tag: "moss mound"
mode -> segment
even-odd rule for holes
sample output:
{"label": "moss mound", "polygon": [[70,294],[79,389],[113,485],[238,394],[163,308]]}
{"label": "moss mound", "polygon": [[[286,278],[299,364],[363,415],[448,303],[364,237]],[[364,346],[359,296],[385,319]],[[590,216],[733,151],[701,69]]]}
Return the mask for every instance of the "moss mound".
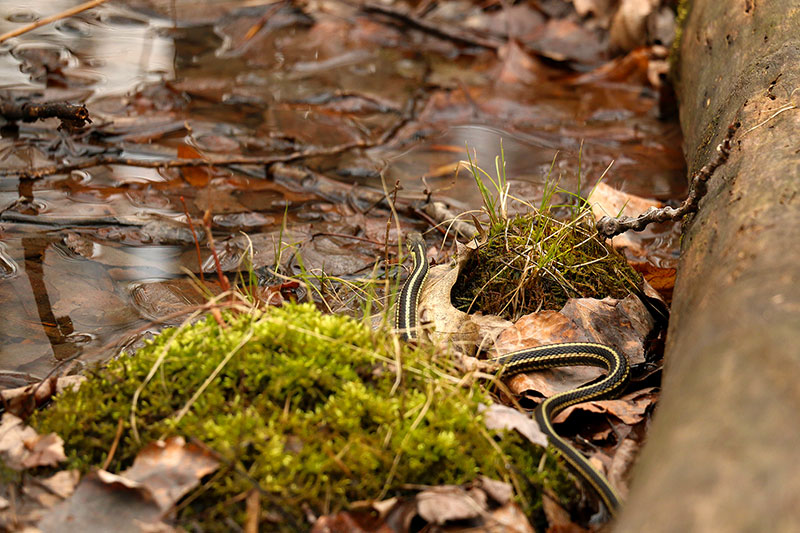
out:
{"label": "moss mound", "polygon": [[[524,507],[540,525],[543,521],[538,493],[545,484],[557,493],[575,495],[574,485],[549,457],[546,469],[537,468],[544,452],[513,434],[496,435],[486,430],[477,405],[490,401],[477,384],[465,385],[451,375],[445,361],[426,348],[398,347],[389,333],[375,332],[351,318],[320,314],[312,305],[292,305],[258,314],[226,314],[227,327],[223,329],[211,318],[183,328],[165,331],[132,357],[121,357],[95,373],[78,390],[62,393],[52,408],[37,414],[30,422],[40,432],[55,431],[64,438],[70,466],[84,470],[103,464],[121,419],[125,429],[109,470],[117,472],[129,466],[144,443],[171,435],[200,439],[223,457],[225,466],[187,499],[177,518],[186,526],[201,524],[204,531],[229,531],[225,518],[244,523],[244,495],[257,483],[266,494],[262,500],[269,521],[262,522],[262,530],[301,531],[309,529],[303,508],[319,514],[341,510],[351,501],[404,494],[403,486],[468,482],[480,474],[512,482]],[[175,415],[228,355],[229,361],[181,419]],[[136,440],[130,424],[132,397],[155,365],[159,366],[137,402],[136,419],[140,440]]]}
{"label": "moss mound", "polygon": [[513,320],[541,309],[560,310],[569,298],[602,298],[606,297],[623,298],[641,285],[641,277],[618,252],[597,238],[587,210],[568,222],[562,222],[544,212],[536,212],[496,222],[490,226],[486,241],[473,252],[462,269],[451,293],[454,307],[466,312],[480,311]]}

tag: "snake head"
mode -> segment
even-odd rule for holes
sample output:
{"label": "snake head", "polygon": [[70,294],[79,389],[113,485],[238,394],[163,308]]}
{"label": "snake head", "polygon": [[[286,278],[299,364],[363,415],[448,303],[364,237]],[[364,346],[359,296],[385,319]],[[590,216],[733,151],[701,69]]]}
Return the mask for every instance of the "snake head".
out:
{"label": "snake head", "polygon": [[411,250],[416,246],[419,245],[425,246],[425,242],[423,236],[418,232],[408,232],[405,236],[407,248]]}

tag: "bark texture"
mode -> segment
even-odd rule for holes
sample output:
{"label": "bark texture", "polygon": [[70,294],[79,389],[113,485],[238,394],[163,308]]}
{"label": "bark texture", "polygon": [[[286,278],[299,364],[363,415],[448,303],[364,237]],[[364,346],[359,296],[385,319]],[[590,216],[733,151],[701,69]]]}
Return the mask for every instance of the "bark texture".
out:
{"label": "bark texture", "polygon": [[729,162],[713,176],[698,214],[686,226],[669,332],[663,393],[648,440],[635,473],[631,493],[615,532],[721,532],[800,531],[800,108],[800,5],[796,2],[762,2],[754,0],[692,0],[681,43],[677,85],[688,166],[691,172],[706,163],[731,122],[741,121]]}

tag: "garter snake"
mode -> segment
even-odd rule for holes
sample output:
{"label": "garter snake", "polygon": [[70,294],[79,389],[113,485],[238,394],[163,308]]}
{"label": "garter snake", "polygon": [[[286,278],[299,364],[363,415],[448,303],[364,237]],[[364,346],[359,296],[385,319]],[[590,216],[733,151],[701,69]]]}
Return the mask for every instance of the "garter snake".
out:
{"label": "garter snake", "polygon": [[[509,376],[524,372],[540,370],[564,366],[597,366],[606,370],[606,374],[601,380],[569,391],[556,394],[544,400],[534,412],[534,418],[549,441],[573,470],[583,479],[598,496],[612,516],[619,510],[621,500],[617,492],[605,477],[582,454],[555,431],[552,421],[557,414],[572,405],[587,401],[618,396],[626,388],[630,375],[629,365],[626,358],[610,347],[594,343],[556,343],[520,350],[505,354],[492,360],[500,365],[504,376]],[[407,236],[407,245],[415,266],[400,291],[396,310],[395,325],[399,335],[406,341],[418,338],[418,325],[417,308],[420,292],[427,278],[429,266],[426,256],[426,247],[421,235],[414,233]]]}

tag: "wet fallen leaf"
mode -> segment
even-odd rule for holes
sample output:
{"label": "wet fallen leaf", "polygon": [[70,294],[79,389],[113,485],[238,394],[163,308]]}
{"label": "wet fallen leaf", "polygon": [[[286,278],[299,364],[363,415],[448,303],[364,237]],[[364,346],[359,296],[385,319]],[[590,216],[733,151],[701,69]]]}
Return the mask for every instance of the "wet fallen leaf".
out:
{"label": "wet fallen leaf", "polygon": [[[133,304],[141,314],[149,319],[159,321],[168,316],[200,306],[207,301],[207,295],[203,294],[195,281],[183,278],[169,280],[131,283],[128,288]],[[222,290],[218,282],[206,279],[204,287],[214,295],[220,294]],[[170,323],[181,323],[185,318],[185,314],[173,318]]]}
{"label": "wet fallen leaf", "polygon": [[607,47],[598,34],[572,20],[562,18],[558,19],[551,19],[539,29],[525,36],[525,44],[544,57],[557,61],[569,61],[591,66],[597,65],[607,59]]}
{"label": "wet fallen leaf", "polygon": [[66,459],[64,454],[63,441],[59,436],[53,433],[44,436],[37,434],[34,429],[24,424],[20,418],[10,413],[5,413],[0,424],[0,456],[8,467],[17,470],[42,466],[53,466]]}
{"label": "wet fallen leaf", "polygon": [[522,49],[515,40],[510,40],[498,49],[498,55],[502,62],[502,66],[496,80],[506,84],[529,84],[542,78],[542,70],[539,60],[535,58]]}
{"label": "wet fallen leaf", "polygon": [[499,404],[492,404],[482,410],[484,421],[488,429],[495,430],[516,430],[532,443],[545,447],[548,445],[547,437],[541,430],[539,426],[532,417],[513,408]]}

